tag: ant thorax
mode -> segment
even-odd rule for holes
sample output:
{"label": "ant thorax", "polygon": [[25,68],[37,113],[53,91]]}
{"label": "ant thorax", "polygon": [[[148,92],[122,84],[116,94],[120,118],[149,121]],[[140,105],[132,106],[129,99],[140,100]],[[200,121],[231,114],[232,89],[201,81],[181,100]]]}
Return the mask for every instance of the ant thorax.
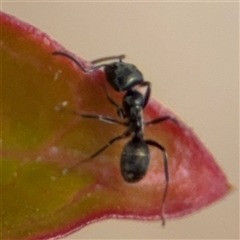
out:
{"label": "ant thorax", "polygon": [[132,107],[130,110],[130,114],[128,118],[128,124],[130,132],[134,134],[134,136],[140,139],[144,138],[143,137],[144,130],[143,113],[142,108],[139,106],[135,107]]}

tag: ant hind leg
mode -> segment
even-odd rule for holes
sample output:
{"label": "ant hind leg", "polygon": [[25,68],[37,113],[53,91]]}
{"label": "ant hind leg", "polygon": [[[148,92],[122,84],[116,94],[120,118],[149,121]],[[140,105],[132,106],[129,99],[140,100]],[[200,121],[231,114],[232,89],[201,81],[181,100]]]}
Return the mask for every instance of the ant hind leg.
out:
{"label": "ant hind leg", "polygon": [[165,203],[167,195],[169,183],[169,178],[168,161],[168,157],[167,153],[165,149],[162,145],[155,141],[148,139],[144,141],[147,143],[147,144],[155,147],[162,151],[163,155],[164,166],[165,182],[165,186],[162,198],[162,207],[161,212],[162,224],[164,227],[165,223],[165,218],[164,214],[165,210]]}
{"label": "ant hind leg", "polygon": [[122,134],[117,136],[112,139],[105,145],[89,157],[75,164],[68,169],[72,169],[75,168],[84,162],[88,161],[89,160],[94,158],[100,154],[109,147],[115,142],[125,138],[129,136],[130,136],[131,133],[130,133],[129,130],[126,131]]}

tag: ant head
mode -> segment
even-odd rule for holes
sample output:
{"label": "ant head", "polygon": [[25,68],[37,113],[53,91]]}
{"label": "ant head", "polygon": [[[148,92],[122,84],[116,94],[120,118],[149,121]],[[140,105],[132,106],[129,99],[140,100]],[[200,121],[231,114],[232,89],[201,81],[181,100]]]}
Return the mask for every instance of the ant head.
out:
{"label": "ant head", "polygon": [[113,89],[120,92],[125,91],[130,89],[134,86],[144,81],[142,73],[135,66],[131,64],[125,63],[121,61],[117,62],[105,65],[104,70],[108,83],[111,85]]}
{"label": "ant head", "polygon": [[101,68],[104,67],[104,71],[106,75],[107,80],[113,89],[119,92],[130,90],[132,87],[144,81],[142,73],[137,69],[134,65],[122,62],[122,59],[125,58],[125,55],[113,56],[97,59],[91,62],[93,64],[114,59],[119,59],[119,62],[115,62],[108,64],[104,64],[96,65],[88,69],[85,69],[80,62],[79,62],[72,56],[67,53],[59,51],[56,51],[51,54],[55,55],[59,55],[68,58],[74,62],[84,73],[89,73]]}

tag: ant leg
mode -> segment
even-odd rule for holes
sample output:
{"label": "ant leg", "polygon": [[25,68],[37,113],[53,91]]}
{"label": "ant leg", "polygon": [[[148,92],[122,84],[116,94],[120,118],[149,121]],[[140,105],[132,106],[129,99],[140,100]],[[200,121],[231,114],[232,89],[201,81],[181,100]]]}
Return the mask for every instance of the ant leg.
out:
{"label": "ant leg", "polygon": [[166,182],[162,198],[162,207],[161,212],[162,224],[164,227],[165,223],[165,219],[164,215],[165,209],[165,203],[167,195],[168,188],[169,184],[169,178],[168,161],[168,156],[166,151],[164,147],[160,144],[152,140],[148,139],[144,141],[149,145],[151,145],[158,148],[159,149],[163,152],[164,162],[164,166],[165,182]]}
{"label": "ant leg", "polygon": [[101,153],[110,146],[116,141],[123,139],[131,135],[130,131],[128,129],[127,131],[123,133],[123,134],[116,137],[112,139],[104,146],[96,152],[89,157],[88,159],[90,159],[94,158]]}
{"label": "ant leg", "polygon": [[101,148],[96,152],[89,157],[77,163],[69,168],[70,169],[72,169],[76,167],[84,162],[94,158],[97,156],[109,147],[115,142],[119,140],[123,139],[131,135],[130,131],[128,129],[127,131],[123,133],[123,134],[116,137],[110,140],[106,145]]}
{"label": "ant leg", "polygon": [[108,101],[117,108],[117,113],[119,117],[124,118],[126,117],[126,114],[125,114],[123,109],[122,106],[121,106],[113,100],[107,91],[106,92]]}
{"label": "ant leg", "polygon": [[84,118],[87,118],[96,119],[100,121],[102,121],[108,123],[113,123],[121,125],[127,126],[127,123],[120,121],[117,120],[109,117],[100,115],[88,114],[77,114],[80,116]]}
{"label": "ant leg", "polygon": [[136,86],[145,87],[145,85],[147,89],[145,94],[144,99],[143,109],[144,109],[148,102],[150,97],[151,91],[151,83],[148,81],[144,81],[144,82],[136,84],[137,85],[133,85]]}
{"label": "ant leg", "polygon": [[145,95],[144,100],[143,108],[145,108],[149,100],[151,92],[151,83],[147,81],[144,82],[139,85],[144,86],[148,87],[147,88]]}
{"label": "ant leg", "polygon": [[63,104],[58,104],[60,105],[55,106],[55,110],[58,111],[60,111],[64,109],[64,110],[69,112],[74,115],[85,118],[96,119],[100,121],[102,121],[108,123],[117,124],[127,126],[127,123],[111,118],[111,117],[94,114],[83,114],[79,113],[74,110],[66,108],[65,107]]}
{"label": "ant leg", "polygon": [[161,117],[151,120],[147,122],[145,122],[145,125],[148,125],[160,123],[164,121],[169,120],[175,123],[175,124],[179,124],[178,122],[174,117],[170,116],[165,116]]}
{"label": "ant leg", "polygon": [[126,115],[124,111],[122,106],[121,106],[110,96],[108,91],[105,87],[105,86],[101,84],[101,87],[105,90],[107,97],[108,101],[117,108],[117,115],[121,118],[123,119],[126,118]]}

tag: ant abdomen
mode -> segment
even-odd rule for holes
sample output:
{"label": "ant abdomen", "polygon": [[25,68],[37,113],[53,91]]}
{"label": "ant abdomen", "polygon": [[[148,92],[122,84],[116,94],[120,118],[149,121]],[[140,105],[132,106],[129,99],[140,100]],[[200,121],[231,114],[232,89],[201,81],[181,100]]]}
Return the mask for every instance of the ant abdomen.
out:
{"label": "ant abdomen", "polygon": [[150,156],[149,158],[149,148],[147,144],[143,141],[135,140],[135,138],[134,138],[128,142],[124,147],[123,151],[122,152],[121,159],[120,163],[121,173],[125,181],[129,183],[133,183],[138,181],[142,179],[148,170]]}

